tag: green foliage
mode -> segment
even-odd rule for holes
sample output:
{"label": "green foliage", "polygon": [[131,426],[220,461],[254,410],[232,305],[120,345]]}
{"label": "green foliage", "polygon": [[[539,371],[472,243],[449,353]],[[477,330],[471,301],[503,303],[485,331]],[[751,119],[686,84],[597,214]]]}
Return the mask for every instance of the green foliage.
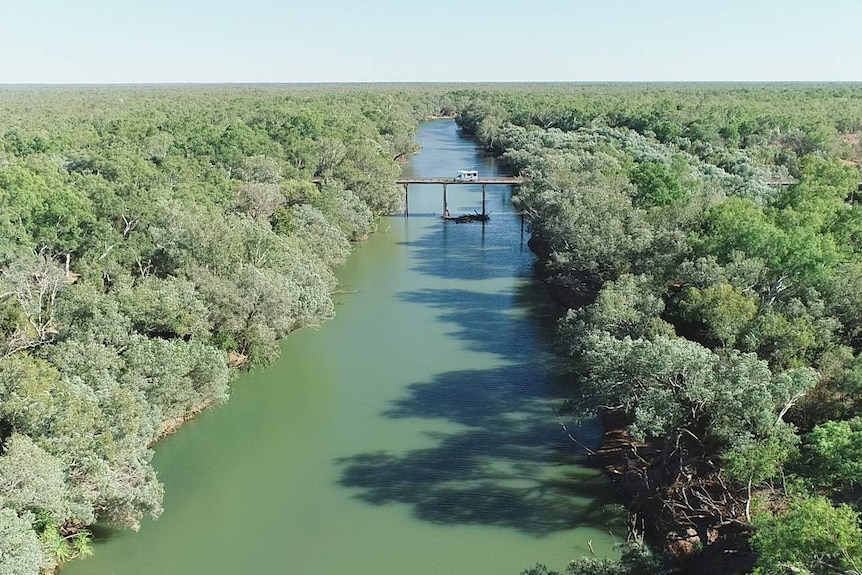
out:
{"label": "green foliage", "polygon": [[637,192],[635,196],[636,205],[647,208],[651,207],[672,205],[684,201],[688,195],[681,185],[675,174],[664,164],[657,162],[645,162],[635,167],[630,174],[631,181],[637,186]]}
{"label": "green foliage", "polygon": [[286,203],[285,194],[275,182],[260,182],[254,181],[243,185],[237,195],[236,205],[238,209],[256,220],[269,220],[276,211]]}
{"label": "green foliage", "polygon": [[725,202],[711,209],[705,216],[705,240],[704,251],[711,254],[728,255],[737,252],[743,253],[748,257],[762,257],[773,269],[780,266],[781,258],[786,256],[785,239],[780,229],[773,225],[760,207],[753,201],[741,198],[730,198]]}
{"label": "green foliage", "polygon": [[552,265],[556,270],[575,270],[600,280],[612,279],[623,273],[631,271],[631,261],[635,254],[646,248],[652,239],[652,231],[639,213],[634,210],[625,191],[608,187],[596,189],[579,188],[543,193],[531,199],[531,209],[548,215],[534,225],[536,233],[550,239],[553,252]]}
{"label": "green foliage", "polygon": [[64,185],[55,168],[53,174],[41,175],[28,166],[17,164],[0,169],[0,215],[0,230],[6,230],[22,244],[30,243],[48,247],[53,251],[60,252],[78,249],[93,224],[93,218],[88,199],[78,191]]}
{"label": "green foliage", "polygon": [[[647,495],[633,506],[662,510],[658,529],[724,529],[729,521],[746,521],[750,487],[769,482],[779,493],[783,485],[809,485],[830,496],[859,503],[855,444],[862,386],[862,282],[862,215],[858,199],[860,149],[844,145],[861,131],[862,98],[850,86],[650,86],[547,87],[540,90],[464,91],[458,123],[514,171],[532,177],[515,198],[519,208],[529,215],[536,246],[550,281],[590,305],[569,311],[560,326],[557,347],[572,358],[571,370],[578,384],[567,404],[588,415],[605,408],[623,413],[635,435],[646,440],[645,455],[632,456],[624,480],[627,485],[647,483]],[[764,573],[814,567],[773,563]],[[801,448],[797,425],[809,432]],[[824,537],[822,553],[837,556]],[[786,187],[771,184],[792,178],[798,182]]]}
{"label": "green foliage", "polygon": [[858,187],[860,176],[858,169],[843,163],[836,158],[826,158],[819,156],[805,156],[801,163],[801,180],[799,184],[789,187],[779,199],[779,205],[792,207],[805,214],[806,219],[815,218],[820,225],[827,226],[833,223],[839,212],[847,209],[845,202]]}
{"label": "green foliage", "polygon": [[61,523],[70,518],[71,514],[68,490],[62,462],[49,454],[31,440],[27,435],[16,435],[7,440],[3,456],[0,461],[0,506],[12,508],[20,514],[28,511],[41,513],[52,522]]}
{"label": "green foliage", "polygon": [[133,329],[141,334],[175,338],[196,338],[204,335],[209,331],[206,323],[207,311],[197,295],[194,285],[189,281],[170,277],[163,279],[147,276],[139,279],[133,286],[124,282],[121,286],[116,281],[113,293],[119,304],[118,312],[129,318]]}
{"label": "green foliage", "polygon": [[371,211],[357,195],[337,184],[328,182],[324,187],[314,206],[323,213],[327,214],[332,222],[337,225],[348,239],[355,240],[371,232],[373,223],[373,217]]}
{"label": "green foliage", "polygon": [[623,546],[620,560],[584,558],[570,562],[563,574],[549,570],[545,565],[538,565],[532,568],[522,571],[521,575],[665,575],[671,572],[670,563],[670,558],[655,553],[643,544],[630,543]]}
{"label": "green foliage", "polygon": [[752,545],[759,555],[756,574],[810,573],[816,575],[828,575],[856,571],[862,563],[862,530],[859,526],[859,515],[846,505],[835,507],[826,498],[816,497],[793,502],[788,511],[779,515],[761,514],[754,519],[756,531],[752,539]]}
{"label": "green foliage", "polygon": [[31,435],[49,433],[49,423],[56,413],[56,401],[52,392],[59,385],[60,373],[48,362],[25,353],[19,353],[0,361],[0,428]]}
{"label": "green foliage", "polygon": [[797,455],[799,440],[791,426],[777,426],[771,437],[739,446],[723,454],[722,461],[728,478],[741,484],[749,483],[754,486],[758,486],[779,478],[787,463]]}
{"label": "green foliage", "polygon": [[6,575],[39,575],[43,566],[48,566],[48,561],[44,554],[38,537],[32,528],[32,515],[26,514],[21,518],[11,509],[0,507],[0,571]]}
{"label": "green foliage", "polygon": [[236,341],[230,334],[218,332],[211,337],[210,342],[211,344],[224,351],[236,351],[239,349],[239,345]]}
{"label": "green foliage", "polygon": [[15,352],[35,347],[50,339],[57,329],[55,318],[57,297],[65,288],[63,271],[55,263],[44,257],[40,257],[31,252],[17,252],[12,256],[12,260],[6,268],[0,268],[0,322],[0,359]]}
{"label": "green foliage", "polygon": [[765,358],[778,367],[793,367],[807,364],[820,346],[831,339],[831,325],[819,322],[808,314],[795,317],[790,313],[785,314],[773,308],[767,308],[750,324],[748,330],[740,339],[740,347],[745,350],[756,351],[758,355]]}
{"label": "green foliage", "polygon": [[862,486],[862,418],[857,417],[850,420],[838,421],[829,421],[817,426],[803,438],[803,449],[804,463],[810,470],[811,476],[823,485],[845,490]]}
{"label": "green foliage", "polygon": [[682,317],[692,322],[702,322],[708,340],[721,342],[724,347],[732,347],[740,334],[756,316],[758,307],[756,299],[743,293],[729,283],[718,283],[701,290],[695,287],[688,288],[681,299],[679,305]]}
{"label": "green foliage", "polygon": [[847,340],[858,348],[862,348],[862,262],[849,262],[840,266],[831,280],[824,290],[828,296],[828,304],[831,308],[831,312],[841,323],[841,328]]}
{"label": "green foliage", "polygon": [[64,536],[61,532],[61,526],[55,523],[44,513],[38,512],[32,528],[39,536],[43,551],[50,557],[54,563],[63,563],[79,557],[86,557],[93,554],[91,534],[87,531],[80,531]]}
{"label": "green foliage", "polygon": [[[278,340],[297,328],[317,324],[333,316],[334,267],[344,262],[352,241],[372,231],[375,216],[400,208],[400,195],[391,183],[399,169],[394,160],[414,150],[415,125],[436,97],[353,92],[317,93],[282,90],[117,88],[109,89],[5,91],[0,99],[0,289],[0,573],[36,573],[42,567],[91,552],[87,525],[99,521],[137,529],[144,515],[159,517],[163,491],[152,467],[150,445],[169,424],[228,396],[228,353],[233,364],[264,365],[278,357]],[[330,178],[320,188],[309,181],[317,168]]]}
{"label": "green foliage", "polygon": [[593,304],[574,310],[569,310],[560,324],[560,341],[571,346],[563,351],[572,356],[581,352],[581,345],[591,331],[602,332],[619,339],[627,337],[634,339],[643,338],[650,339],[660,335],[673,336],[673,327],[661,320],[660,316],[664,310],[664,302],[655,292],[647,277],[624,274],[615,281],[605,284]]}
{"label": "green foliage", "polygon": [[219,402],[227,399],[228,370],[222,353],[203,343],[196,341],[187,342],[182,340],[135,337],[131,340],[129,348],[124,355],[125,365],[124,379],[144,393],[148,403],[161,409],[164,419],[179,417],[211,401]]}
{"label": "green foliage", "polygon": [[350,245],[341,229],[327,218],[323,212],[309,205],[302,205],[291,208],[290,213],[289,224],[285,224],[286,228],[282,233],[287,233],[298,240],[305,250],[315,253],[327,266],[332,267],[339,265],[345,261],[350,252]]}
{"label": "green foliage", "polygon": [[652,340],[617,339],[603,335],[590,335],[584,357],[591,369],[587,390],[592,399],[589,403],[624,409],[635,417],[630,429],[636,437],[674,437],[682,433],[692,436],[705,448],[710,445],[722,452],[745,452],[758,441],[785,439],[782,422],[776,418],[776,411],[816,383],[816,374],[804,369],[773,376],[765,362],[760,361],[752,354],[731,353],[723,357],[685,339],[660,336]]}

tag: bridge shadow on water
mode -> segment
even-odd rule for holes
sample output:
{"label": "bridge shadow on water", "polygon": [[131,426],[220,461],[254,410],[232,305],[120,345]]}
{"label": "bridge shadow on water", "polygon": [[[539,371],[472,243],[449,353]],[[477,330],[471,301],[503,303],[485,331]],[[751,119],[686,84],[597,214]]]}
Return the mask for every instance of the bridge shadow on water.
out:
{"label": "bridge shadow on water", "polygon": [[[585,455],[563,434],[553,410],[566,394],[566,386],[553,371],[557,361],[550,352],[550,338],[560,311],[547,304],[544,287],[533,282],[518,282],[514,288],[490,293],[459,289],[426,289],[399,294],[402,300],[438,310],[437,320],[453,327],[450,336],[459,339],[468,351],[495,355],[494,368],[453,370],[437,374],[431,380],[409,384],[406,394],[392,401],[382,413],[386,418],[439,420],[454,424],[445,432],[425,432],[432,445],[402,452],[368,452],[338,460],[343,469],[339,484],[356,490],[356,497],[373,505],[408,504],[417,518],[437,524],[466,524],[508,527],[537,537],[586,525],[624,535],[619,513],[608,507],[615,500],[613,489],[598,470],[589,467]],[[440,264],[444,259],[422,241],[412,244],[431,260],[415,264],[442,277],[461,279],[459,268]],[[596,446],[602,431],[597,421],[584,421],[576,430],[579,439]],[[510,257],[503,273],[511,278],[513,262]]]}

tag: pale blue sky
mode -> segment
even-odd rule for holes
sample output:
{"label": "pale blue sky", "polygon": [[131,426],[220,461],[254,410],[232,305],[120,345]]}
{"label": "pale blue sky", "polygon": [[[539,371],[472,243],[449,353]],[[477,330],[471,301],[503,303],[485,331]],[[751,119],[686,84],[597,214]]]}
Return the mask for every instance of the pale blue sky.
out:
{"label": "pale blue sky", "polygon": [[0,0],[0,83],[296,82],[421,81],[739,81],[814,80],[862,81],[862,0],[533,0],[434,0],[428,1],[346,0]]}

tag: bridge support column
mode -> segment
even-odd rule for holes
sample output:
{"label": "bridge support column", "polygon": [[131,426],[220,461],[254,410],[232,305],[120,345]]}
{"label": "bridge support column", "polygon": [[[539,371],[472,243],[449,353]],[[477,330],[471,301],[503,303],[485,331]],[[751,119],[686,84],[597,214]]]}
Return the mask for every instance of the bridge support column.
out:
{"label": "bridge support column", "polygon": [[447,184],[443,184],[443,213],[444,217],[448,217],[449,216],[447,200]]}
{"label": "bridge support column", "polygon": [[405,183],[406,184],[403,184],[404,191],[405,211],[405,217],[409,217],[409,200],[408,187],[409,185]]}
{"label": "bridge support column", "polygon": [[[486,215],[486,184],[482,183],[482,216]],[[483,223],[484,225],[484,221],[483,219]]]}

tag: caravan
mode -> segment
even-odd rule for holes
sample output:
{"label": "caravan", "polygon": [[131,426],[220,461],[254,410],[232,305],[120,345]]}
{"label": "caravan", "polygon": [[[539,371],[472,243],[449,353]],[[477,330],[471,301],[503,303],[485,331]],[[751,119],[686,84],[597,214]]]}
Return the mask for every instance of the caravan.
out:
{"label": "caravan", "polygon": [[478,181],[478,171],[474,170],[459,170],[456,177],[454,179],[457,181]]}

